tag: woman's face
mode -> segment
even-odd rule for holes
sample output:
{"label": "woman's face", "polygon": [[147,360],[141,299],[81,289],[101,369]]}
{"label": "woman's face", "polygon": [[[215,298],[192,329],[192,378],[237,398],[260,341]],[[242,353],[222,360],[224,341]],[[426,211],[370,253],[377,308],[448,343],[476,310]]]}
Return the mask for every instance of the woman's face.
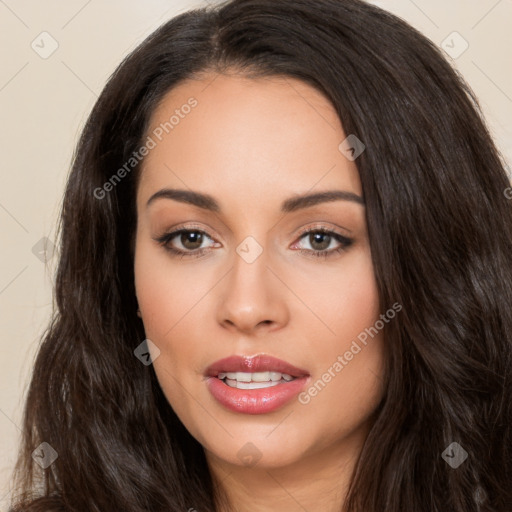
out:
{"label": "woman's face", "polygon": [[[153,114],[137,198],[138,217],[135,258],[136,291],[147,338],[153,343],[154,369],[167,400],[190,433],[205,447],[208,459],[231,464],[278,468],[321,453],[347,453],[365,439],[370,417],[382,396],[383,340],[375,325],[382,324],[365,218],[360,179],[355,164],[339,146],[347,137],[329,100],[307,84],[291,78],[246,79],[239,76],[209,75],[203,80],[184,82],[171,91]],[[300,200],[296,198],[328,192],[342,192],[328,201]],[[173,232],[187,229],[185,233],[164,237]]]}

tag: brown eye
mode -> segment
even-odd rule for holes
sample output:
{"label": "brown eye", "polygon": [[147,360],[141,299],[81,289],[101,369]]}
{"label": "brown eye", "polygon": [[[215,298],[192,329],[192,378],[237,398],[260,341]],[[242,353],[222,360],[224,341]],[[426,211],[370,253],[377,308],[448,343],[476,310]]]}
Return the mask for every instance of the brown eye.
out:
{"label": "brown eye", "polygon": [[201,247],[203,240],[203,234],[198,231],[188,231],[186,232],[182,232],[180,236],[180,241],[184,248],[189,250],[193,250],[198,249]]}
{"label": "brown eye", "polygon": [[[198,257],[209,251],[214,247],[218,247],[218,244],[205,232],[201,230],[191,228],[187,229],[183,228],[163,235],[154,239],[160,243],[168,252],[181,258],[186,257]],[[211,242],[207,245],[204,243],[209,241]]]}
{"label": "brown eye", "polygon": [[[346,237],[337,232],[321,228],[315,228],[304,231],[300,237],[301,242],[298,246],[299,252],[312,256],[325,258],[333,256],[346,250],[353,244],[354,240]],[[300,247],[304,243],[309,244],[309,248]]]}
{"label": "brown eye", "polygon": [[325,250],[329,247],[331,240],[331,236],[325,233],[321,232],[314,233],[309,233],[309,240],[311,247],[315,250],[321,251]]}

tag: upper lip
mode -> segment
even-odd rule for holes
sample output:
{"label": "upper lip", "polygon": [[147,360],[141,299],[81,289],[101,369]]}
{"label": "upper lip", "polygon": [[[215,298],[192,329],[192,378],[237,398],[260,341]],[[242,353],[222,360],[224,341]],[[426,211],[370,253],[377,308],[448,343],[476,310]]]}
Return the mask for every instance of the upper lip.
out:
{"label": "upper lip", "polygon": [[219,373],[230,372],[256,372],[273,371],[287,374],[293,377],[298,377],[309,376],[308,372],[282,360],[266,354],[259,354],[254,356],[247,356],[235,355],[218,360],[208,367],[206,371],[206,376],[217,377]]}

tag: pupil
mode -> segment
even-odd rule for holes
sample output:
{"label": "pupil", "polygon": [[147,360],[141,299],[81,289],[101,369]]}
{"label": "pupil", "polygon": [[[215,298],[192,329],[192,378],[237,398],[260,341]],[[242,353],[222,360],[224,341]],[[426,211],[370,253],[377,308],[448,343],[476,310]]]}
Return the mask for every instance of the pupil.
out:
{"label": "pupil", "polygon": [[[331,236],[323,233],[317,233],[312,235],[312,239],[310,239],[311,244],[314,249],[319,250],[323,250],[327,248],[328,248]],[[320,245],[320,247],[315,247],[315,243],[321,244]],[[321,239],[323,238],[324,239],[323,244],[321,240]]]}
{"label": "pupil", "polygon": [[[181,238],[181,242],[185,248],[190,249],[195,249],[200,247],[202,242],[202,234],[197,232],[189,232],[187,233],[182,233]],[[191,243],[188,243],[190,239]]]}

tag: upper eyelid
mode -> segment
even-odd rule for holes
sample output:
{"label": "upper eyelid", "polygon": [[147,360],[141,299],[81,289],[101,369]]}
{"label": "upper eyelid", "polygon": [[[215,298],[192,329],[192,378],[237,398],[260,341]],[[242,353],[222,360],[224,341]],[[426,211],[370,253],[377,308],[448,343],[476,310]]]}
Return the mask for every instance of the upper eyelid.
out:
{"label": "upper eyelid", "polygon": [[[343,226],[338,226],[336,227],[332,226],[332,222],[326,220],[324,221],[311,221],[307,227],[302,229],[302,233],[308,230],[315,229],[330,231],[337,233],[339,230],[344,231],[350,234],[352,233],[352,230],[347,227]],[[179,224],[171,229],[164,231],[167,233],[171,233],[182,230],[199,231],[205,233],[209,235],[208,230],[216,231],[214,228],[206,224],[206,229],[203,227],[204,223],[196,224],[193,222],[190,224],[186,223]],[[287,236],[292,233],[288,232]],[[295,229],[291,231],[296,231]]]}
{"label": "upper eyelid", "polygon": [[[211,237],[207,229],[211,229],[215,231],[213,228],[208,227],[206,229],[198,225],[190,225],[186,224],[184,225],[179,225],[169,230],[165,230],[164,234],[171,234],[182,231],[195,231],[200,232],[207,235]],[[316,222],[316,225],[311,225],[301,230],[301,235],[306,232],[314,230],[327,231],[342,234],[337,232],[337,229],[347,231],[345,232],[351,233],[351,230],[345,227],[337,228],[327,225],[329,223]]]}

